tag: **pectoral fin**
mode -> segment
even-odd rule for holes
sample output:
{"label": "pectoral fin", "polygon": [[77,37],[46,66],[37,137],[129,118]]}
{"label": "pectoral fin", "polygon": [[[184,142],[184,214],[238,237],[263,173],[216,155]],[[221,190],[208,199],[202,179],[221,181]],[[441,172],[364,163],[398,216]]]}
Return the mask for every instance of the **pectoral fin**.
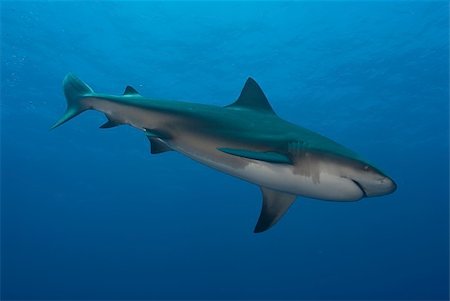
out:
{"label": "pectoral fin", "polygon": [[278,163],[291,164],[292,162],[290,158],[286,155],[281,153],[275,152],[262,152],[246,150],[242,149],[221,148],[217,148],[222,152],[236,156],[257,160],[269,162],[274,163]]}
{"label": "pectoral fin", "polygon": [[259,233],[267,230],[277,223],[281,218],[287,211],[296,198],[296,195],[291,194],[270,189],[269,188],[261,187],[261,189],[263,196],[263,200],[262,209],[257,223],[254,230],[254,233]]}

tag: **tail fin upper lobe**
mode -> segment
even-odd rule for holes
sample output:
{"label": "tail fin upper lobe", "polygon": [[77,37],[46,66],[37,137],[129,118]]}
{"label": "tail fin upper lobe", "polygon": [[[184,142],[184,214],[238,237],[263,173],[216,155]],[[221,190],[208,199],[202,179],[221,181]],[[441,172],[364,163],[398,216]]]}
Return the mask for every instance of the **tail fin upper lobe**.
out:
{"label": "tail fin upper lobe", "polygon": [[64,93],[66,98],[67,103],[67,107],[65,112],[63,116],[59,120],[59,121],[50,128],[53,129],[61,125],[84,111],[88,109],[79,101],[88,96],[94,93],[92,89],[85,83],[72,74],[68,73],[64,79],[63,84]]}

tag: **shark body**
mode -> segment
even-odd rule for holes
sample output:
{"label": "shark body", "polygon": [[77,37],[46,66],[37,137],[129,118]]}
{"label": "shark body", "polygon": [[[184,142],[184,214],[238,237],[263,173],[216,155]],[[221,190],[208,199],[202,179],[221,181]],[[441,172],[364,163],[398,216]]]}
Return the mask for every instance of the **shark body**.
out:
{"label": "shark body", "polygon": [[118,96],[95,93],[90,87],[72,74],[68,74],[63,81],[64,91],[67,101],[67,109],[64,115],[53,127],[57,127],[86,110],[93,109],[104,113],[108,121],[100,128],[107,128],[127,124],[143,131],[150,141],[152,154],[170,151],[177,151],[199,162],[223,172],[260,186],[263,197],[263,206],[254,232],[263,232],[275,224],[283,215],[298,196],[337,201],[355,201],[364,197],[379,196],[393,192],[396,188],[394,181],[378,169],[347,148],[321,135],[288,122],[277,116],[260,87],[252,78],[248,79],[238,99],[230,105],[221,107],[192,103],[144,98],[132,87],[128,86],[123,95]]}

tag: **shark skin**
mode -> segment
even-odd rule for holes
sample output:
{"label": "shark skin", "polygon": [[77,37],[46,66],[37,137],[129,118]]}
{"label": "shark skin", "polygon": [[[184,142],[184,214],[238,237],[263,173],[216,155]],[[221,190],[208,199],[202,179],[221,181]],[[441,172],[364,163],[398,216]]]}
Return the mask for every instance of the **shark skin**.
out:
{"label": "shark skin", "polygon": [[334,201],[356,201],[362,198],[386,195],[396,190],[396,185],[390,177],[349,149],[319,134],[286,121],[277,116],[260,87],[251,77],[247,80],[239,97],[233,104],[223,107],[184,102],[143,98],[134,88],[127,86],[123,95],[109,95],[96,93],[85,83],[72,74],[68,74],[63,81],[64,92],[67,102],[67,109],[64,115],[52,128],[56,128],[86,110],[95,110],[105,114],[107,121],[101,128],[109,128],[121,125],[129,125],[143,131],[151,143],[151,153],[156,154],[168,151],[176,151],[210,167],[260,186],[263,198],[263,206],[254,233],[263,232],[276,224],[298,196]]}

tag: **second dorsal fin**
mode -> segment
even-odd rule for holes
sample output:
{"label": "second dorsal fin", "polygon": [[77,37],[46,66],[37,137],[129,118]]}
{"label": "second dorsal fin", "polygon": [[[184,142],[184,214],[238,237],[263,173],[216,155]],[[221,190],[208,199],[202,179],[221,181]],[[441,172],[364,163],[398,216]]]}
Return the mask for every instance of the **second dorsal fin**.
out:
{"label": "second dorsal fin", "polygon": [[246,82],[244,86],[238,99],[233,103],[226,107],[234,108],[238,108],[249,109],[262,112],[274,114],[276,113],[274,111],[262,90],[253,78],[249,77]]}
{"label": "second dorsal fin", "polygon": [[129,86],[127,86],[124,91],[123,95],[130,96],[140,96],[140,95],[133,87]]}

